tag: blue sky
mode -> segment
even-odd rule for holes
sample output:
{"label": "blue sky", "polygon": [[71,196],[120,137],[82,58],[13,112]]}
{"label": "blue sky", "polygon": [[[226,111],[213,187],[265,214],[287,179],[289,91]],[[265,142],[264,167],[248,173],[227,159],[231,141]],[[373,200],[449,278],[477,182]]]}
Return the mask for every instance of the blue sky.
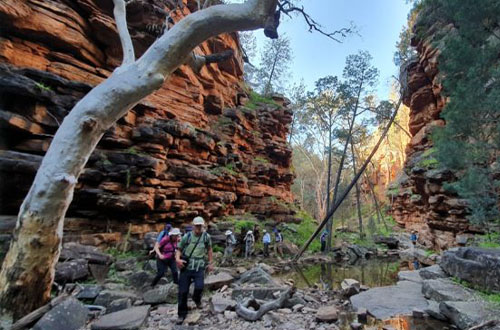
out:
{"label": "blue sky", "polygon": [[[397,69],[393,62],[393,56],[400,31],[405,24],[411,5],[406,4],[406,0],[302,0],[302,4],[311,17],[323,25],[325,31],[333,31],[343,27],[348,27],[352,21],[359,31],[360,36],[352,35],[342,43],[337,43],[318,33],[309,33],[307,25],[300,16],[282,22],[279,28],[279,33],[285,33],[290,39],[294,57],[291,69],[293,82],[303,79],[307,87],[311,89],[317,79],[329,75],[341,76],[347,55],[356,53],[360,50],[368,50],[374,58],[372,64],[380,70],[380,76],[377,91],[379,98],[387,99],[390,89],[391,76],[397,74]],[[266,40],[262,30],[254,32],[259,46]]]}

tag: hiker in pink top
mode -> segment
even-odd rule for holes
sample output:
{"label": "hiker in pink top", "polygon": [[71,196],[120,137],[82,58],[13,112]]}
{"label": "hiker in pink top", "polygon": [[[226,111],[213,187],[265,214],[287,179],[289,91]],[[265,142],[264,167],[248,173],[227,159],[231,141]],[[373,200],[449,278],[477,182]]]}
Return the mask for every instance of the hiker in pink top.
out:
{"label": "hiker in pink top", "polygon": [[175,259],[175,253],[181,232],[178,228],[173,228],[168,235],[165,235],[158,244],[155,245],[155,250],[157,257],[157,274],[153,281],[151,285],[155,286],[161,278],[166,272],[168,266],[172,272],[173,282],[178,285],[178,273],[176,264]]}

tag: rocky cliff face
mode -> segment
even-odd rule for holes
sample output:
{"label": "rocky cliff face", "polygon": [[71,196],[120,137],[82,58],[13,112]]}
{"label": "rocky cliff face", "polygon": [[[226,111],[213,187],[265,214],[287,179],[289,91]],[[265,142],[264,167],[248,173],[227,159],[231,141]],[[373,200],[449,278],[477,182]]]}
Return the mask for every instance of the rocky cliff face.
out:
{"label": "rocky cliff face", "polygon": [[[106,133],[81,176],[65,225],[65,239],[96,245],[113,245],[127,233],[140,238],[145,232],[158,229],[167,220],[178,226],[199,215],[209,219],[249,212],[261,219],[292,221],[296,219],[285,204],[292,201],[290,187],[293,177],[290,171],[291,151],[286,142],[291,116],[286,99],[279,97],[268,103],[252,103],[242,87],[242,59],[237,34],[225,34],[203,43],[196,51],[205,54],[216,53],[231,49],[235,51],[234,57],[227,61],[206,66],[197,74],[187,66],[181,66],[160,89],[136,106],[111,129]],[[8,216],[0,220],[1,228],[7,232],[31,183],[39,163],[60,123],[76,102],[94,86],[105,79],[120,62],[121,50],[112,14],[112,1],[82,0],[43,1],[35,0],[9,0],[0,2],[0,17],[2,24],[0,39],[0,213]],[[139,57],[161,32],[170,4],[167,0],[134,0],[127,7],[129,27]],[[176,20],[195,9],[195,1],[188,1],[186,7],[171,16]]]}
{"label": "rocky cliff face", "polygon": [[471,233],[477,231],[469,223],[466,218],[467,212],[465,201],[445,189],[444,184],[455,179],[453,173],[444,169],[438,169],[438,162],[433,156],[433,146],[430,136],[433,127],[445,125],[445,121],[439,116],[446,102],[445,97],[441,95],[442,87],[440,83],[439,67],[438,62],[439,49],[431,45],[430,39],[420,40],[416,38],[411,41],[418,53],[417,58],[408,65],[406,72],[406,90],[404,102],[410,109],[409,129],[412,138],[406,149],[407,158],[404,169],[397,180],[392,185],[389,191],[389,195],[392,200],[392,210],[395,220],[402,226],[409,230],[418,230],[420,242],[432,248],[443,249],[456,245],[456,234]]}

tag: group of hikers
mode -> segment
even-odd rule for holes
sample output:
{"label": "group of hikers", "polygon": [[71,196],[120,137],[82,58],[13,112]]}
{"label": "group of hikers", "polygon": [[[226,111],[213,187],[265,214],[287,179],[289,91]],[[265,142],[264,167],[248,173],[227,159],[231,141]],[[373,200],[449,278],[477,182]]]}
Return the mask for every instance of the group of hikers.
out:
{"label": "group of hikers", "polygon": [[[173,282],[178,285],[178,317],[177,324],[183,324],[188,312],[188,296],[191,283],[194,283],[194,290],[192,298],[197,308],[201,308],[201,301],[204,284],[205,271],[211,272],[213,268],[213,253],[211,236],[205,231],[205,222],[203,218],[198,216],[193,219],[192,227],[186,228],[186,232],[182,234],[179,228],[173,228],[170,224],[166,224],[164,228],[158,235],[152,251],[156,255],[157,273],[150,286],[155,286],[165,274],[168,268],[171,272]],[[237,241],[232,231],[228,229],[225,233],[225,249],[223,262],[232,262],[233,251]],[[245,258],[249,258],[253,254],[256,237],[253,232],[258,233],[258,227],[247,232],[243,240],[245,248]],[[277,255],[283,256],[283,236],[280,229],[273,229],[275,240],[275,251]],[[263,229],[262,241],[264,248],[264,256],[269,257],[269,248],[272,242],[270,233]]]}

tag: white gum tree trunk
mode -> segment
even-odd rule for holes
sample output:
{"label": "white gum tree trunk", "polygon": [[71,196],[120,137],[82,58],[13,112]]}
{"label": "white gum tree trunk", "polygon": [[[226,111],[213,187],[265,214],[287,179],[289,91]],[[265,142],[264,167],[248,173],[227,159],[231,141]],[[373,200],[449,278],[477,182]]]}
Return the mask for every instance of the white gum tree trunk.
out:
{"label": "white gum tree trunk", "polygon": [[37,173],[29,192],[21,206],[9,250],[3,263],[0,275],[0,312],[17,319],[47,302],[49,298],[57,261],[60,253],[65,214],[72,200],[75,185],[89,157],[106,130],[142,99],[160,87],[168,76],[179,66],[185,62],[195,47],[207,39],[225,32],[263,28],[267,19],[274,14],[278,0],[249,0],[242,4],[216,5],[196,12],[187,16],[177,23],[152,45],[140,59],[135,60],[126,28],[125,12],[123,0],[114,0],[116,20],[124,52],[124,62],[109,78],[93,89],[82,99],[76,105],[66,117],[54,137]]}

